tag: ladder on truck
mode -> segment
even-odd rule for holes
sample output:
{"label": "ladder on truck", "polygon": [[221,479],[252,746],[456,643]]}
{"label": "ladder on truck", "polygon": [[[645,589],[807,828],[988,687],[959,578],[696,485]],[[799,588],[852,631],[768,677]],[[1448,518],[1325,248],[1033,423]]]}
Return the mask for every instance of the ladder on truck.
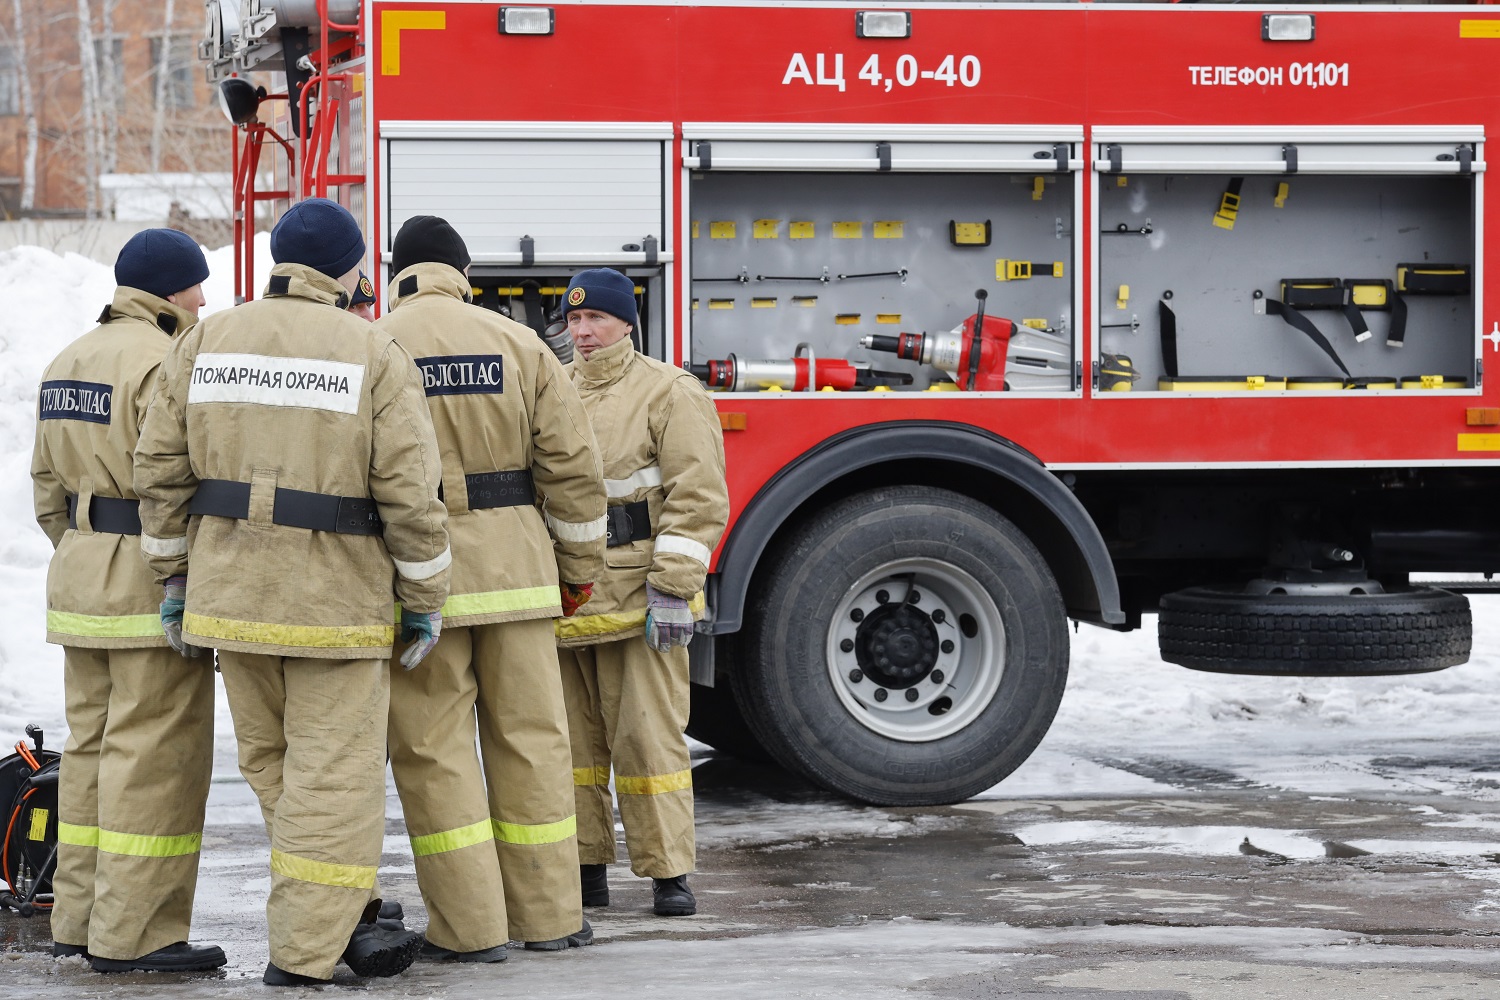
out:
{"label": "ladder on truck", "polygon": [[263,206],[276,212],[305,197],[325,197],[340,202],[358,218],[365,217],[364,81],[365,47],[360,21],[361,0],[207,0],[207,33],[199,48],[209,82],[218,84],[220,105],[232,125],[232,204],[235,302],[254,298],[256,216]]}

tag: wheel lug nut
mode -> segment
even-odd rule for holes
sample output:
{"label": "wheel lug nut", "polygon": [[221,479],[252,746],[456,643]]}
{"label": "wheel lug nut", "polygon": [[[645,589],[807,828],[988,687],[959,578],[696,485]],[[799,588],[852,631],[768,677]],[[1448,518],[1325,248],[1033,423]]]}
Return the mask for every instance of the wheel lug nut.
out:
{"label": "wheel lug nut", "polygon": [[921,602],[921,595],[919,591],[913,590],[908,595],[907,599],[908,603],[915,605]]}
{"label": "wheel lug nut", "polygon": [[865,615],[864,611],[859,608],[854,608],[850,613],[850,619],[857,623],[860,622],[864,619]]}
{"label": "wheel lug nut", "polygon": [[848,653],[853,651],[855,647],[854,641],[850,638],[846,638],[841,641],[840,646],[841,652]]}
{"label": "wheel lug nut", "polygon": [[915,702],[919,696],[915,688],[908,688],[905,693],[905,697],[908,702]]}
{"label": "wheel lug nut", "polygon": [[929,676],[933,683],[942,683],[945,678],[944,672],[939,669],[934,669]]}
{"label": "wheel lug nut", "polygon": [[851,683],[860,683],[864,677],[862,670],[856,668],[849,671],[848,678]]}
{"label": "wheel lug nut", "polygon": [[953,652],[955,645],[952,640],[943,640],[940,647],[941,651],[946,654]]}
{"label": "wheel lug nut", "polygon": [[887,690],[883,688],[877,688],[874,694],[874,697],[877,702],[882,702],[886,701],[889,695]]}
{"label": "wheel lug nut", "polygon": [[932,622],[941,623],[945,621],[947,617],[945,611],[940,608],[933,611],[931,615]]}
{"label": "wheel lug nut", "polygon": [[877,592],[876,597],[877,602],[883,605],[889,603],[890,599],[889,592],[885,590],[881,590]]}
{"label": "wheel lug nut", "polygon": [[890,661],[888,657],[884,656],[877,656],[876,661],[878,666],[885,667],[890,667]]}

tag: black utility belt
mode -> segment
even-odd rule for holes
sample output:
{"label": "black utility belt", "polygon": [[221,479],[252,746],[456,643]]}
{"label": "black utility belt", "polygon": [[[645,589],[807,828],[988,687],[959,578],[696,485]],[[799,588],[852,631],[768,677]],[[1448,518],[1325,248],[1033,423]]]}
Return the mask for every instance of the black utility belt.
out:
{"label": "black utility belt", "polygon": [[[375,501],[369,498],[344,497],[277,487],[275,491],[271,521],[276,524],[312,530],[361,535],[379,535],[383,528]],[[224,480],[201,480],[189,507],[189,514],[245,519],[249,516],[251,484]]]}
{"label": "black utility belt", "polygon": [[[142,529],[139,514],[139,501],[95,496],[90,499],[88,519],[94,532],[128,535],[141,535]],[[69,493],[66,497],[69,528],[77,529],[77,495]]]}
{"label": "black utility belt", "polygon": [[[505,470],[487,473],[468,474],[464,477],[468,499],[468,507],[470,511],[515,506],[535,505],[535,490],[531,470],[523,470]],[[440,501],[445,496],[440,484],[438,495]]]}
{"label": "black utility belt", "polygon": [[607,547],[616,547],[652,537],[648,500],[641,500],[633,503],[607,507],[606,543]]}

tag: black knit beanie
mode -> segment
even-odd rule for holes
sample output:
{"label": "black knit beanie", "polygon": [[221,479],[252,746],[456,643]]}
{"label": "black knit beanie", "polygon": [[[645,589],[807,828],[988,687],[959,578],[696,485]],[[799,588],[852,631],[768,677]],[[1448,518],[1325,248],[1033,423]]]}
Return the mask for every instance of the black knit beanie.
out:
{"label": "black knit beanie", "polygon": [[393,242],[391,263],[393,275],[398,274],[414,264],[432,262],[446,264],[461,271],[472,262],[463,239],[447,221],[437,216],[420,215],[411,217],[402,225]]}

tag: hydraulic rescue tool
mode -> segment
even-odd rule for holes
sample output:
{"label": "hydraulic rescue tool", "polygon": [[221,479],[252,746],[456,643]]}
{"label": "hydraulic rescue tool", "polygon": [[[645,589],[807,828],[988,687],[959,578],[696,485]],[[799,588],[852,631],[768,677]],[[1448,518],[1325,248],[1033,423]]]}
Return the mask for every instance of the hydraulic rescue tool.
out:
{"label": "hydraulic rescue tool", "polygon": [[977,312],[956,328],[943,334],[903,333],[896,336],[868,335],[859,340],[863,348],[894,353],[901,359],[934,366],[952,377],[960,390],[991,391],[1027,389],[1038,390],[1066,390],[1072,387],[1071,345],[1067,337],[1052,330],[1038,328],[1006,319],[983,315],[987,292],[981,289],[976,292]]}
{"label": "hydraulic rescue tool", "polygon": [[816,359],[806,352],[804,345],[798,348],[799,355],[790,359],[744,360],[731,353],[727,358],[688,365],[688,370],[711,388],[732,391],[751,391],[769,389],[800,391],[869,389],[878,386],[906,385],[913,381],[910,374],[872,370],[867,364],[852,362],[846,359]]}

